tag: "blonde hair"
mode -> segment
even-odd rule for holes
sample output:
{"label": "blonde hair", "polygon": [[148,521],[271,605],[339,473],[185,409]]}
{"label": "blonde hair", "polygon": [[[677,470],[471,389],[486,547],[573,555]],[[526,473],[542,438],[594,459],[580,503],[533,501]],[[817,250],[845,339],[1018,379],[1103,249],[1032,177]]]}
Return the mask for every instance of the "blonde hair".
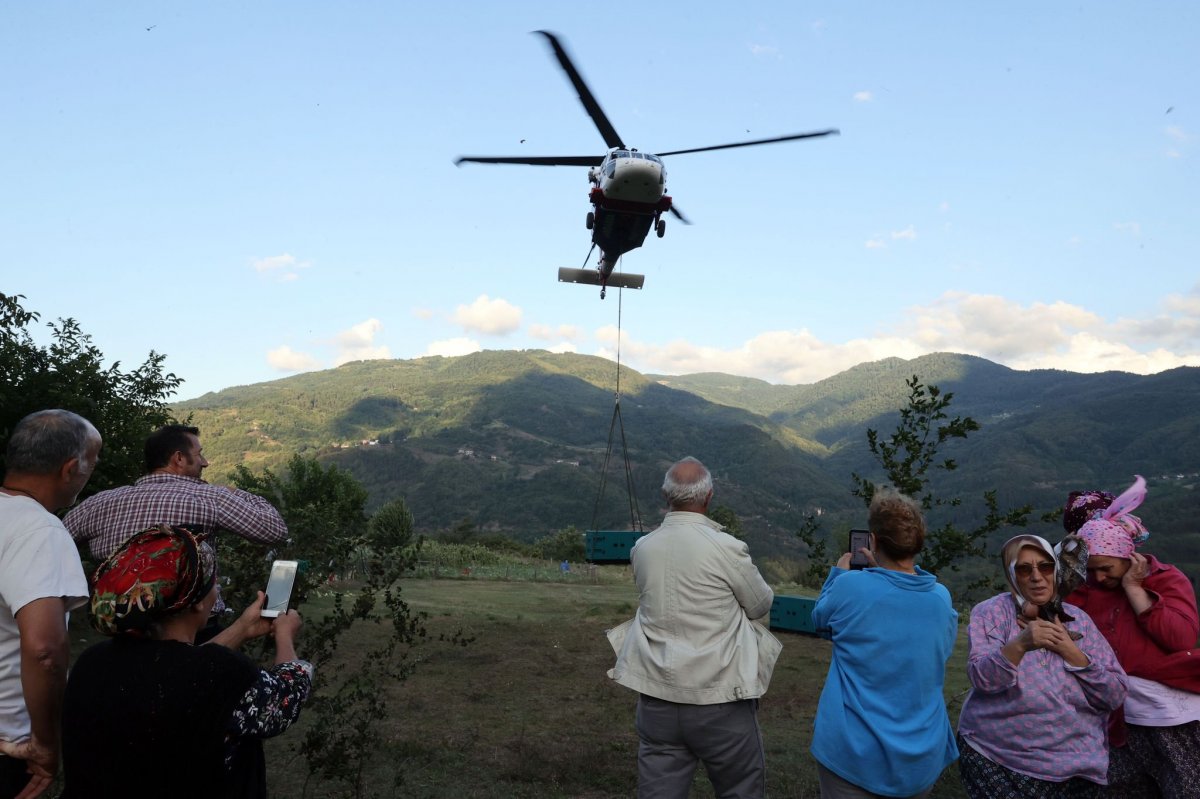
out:
{"label": "blonde hair", "polygon": [[926,526],[919,504],[912,499],[890,488],[881,488],[874,493],[869,509],[868,528],[875,535],[877,548],[894,560],[915,556],[923,549],[926,532]]}

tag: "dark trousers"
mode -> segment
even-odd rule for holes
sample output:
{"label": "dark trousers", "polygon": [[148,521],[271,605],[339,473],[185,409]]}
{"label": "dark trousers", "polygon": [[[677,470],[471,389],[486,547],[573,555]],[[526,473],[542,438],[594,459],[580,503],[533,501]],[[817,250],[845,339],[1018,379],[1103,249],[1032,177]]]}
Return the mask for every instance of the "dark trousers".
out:
{"label": "dark trousers", "polygon": [[31,777],[27,770],[27,761],[6,756],[0,754],[0,799],[12,799],[26,786]]}
{"label": "dark trousers", "polygon": [[757,720],[757,699],[752,699],[712,705],[679,704],[643,695],[639,697],[636,726],[639,736],[638,765],[638,799],[687,799],[697,763],[703,762],[717,799],[761,799],[765,794],[765,760],[761,734]]}

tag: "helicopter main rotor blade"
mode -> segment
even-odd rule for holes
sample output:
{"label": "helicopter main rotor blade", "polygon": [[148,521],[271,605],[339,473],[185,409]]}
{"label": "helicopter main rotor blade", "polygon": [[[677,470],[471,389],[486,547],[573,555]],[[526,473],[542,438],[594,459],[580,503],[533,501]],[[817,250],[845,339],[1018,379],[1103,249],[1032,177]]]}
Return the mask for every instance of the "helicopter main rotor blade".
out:
{"label": "helicopter main rotor blade", "polygon": [[507,157],[465,156],[455,159],[455,165],[459,166],[464,162],[497,164],[516,164],[550,166],[597,166],[601,164],[604,156],[585,156]]}
{"label": "helicopter main rotor blade", "polygon": [[684,224],[689,225],[693,224],[672,204],[669,210],[676,218]]}
{"label": "helicopter main rotor blade", "polygon": [[544,35],[549,42],[560,65],[568,76],[588,114],[596,125],[608,148],[624,148],[623,142],[588,87],[555,34],[544,30],[534,32]]}
{"label": "helicopter main rotor blade", "polygon": [[829,135],[839,135],[840,131],[836,129],[828,129],[828,130],[797,134],[779,137],[719,145],[674,151],[656,153],[659,157],[708,151],[736,148],[804,139],[821,137]]}

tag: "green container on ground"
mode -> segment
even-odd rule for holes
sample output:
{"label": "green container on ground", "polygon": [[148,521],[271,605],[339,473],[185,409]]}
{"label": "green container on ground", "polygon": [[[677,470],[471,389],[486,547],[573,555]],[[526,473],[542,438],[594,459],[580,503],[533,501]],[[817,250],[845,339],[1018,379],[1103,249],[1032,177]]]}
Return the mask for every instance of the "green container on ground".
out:
{"label": "green container on ground", "polygon": [[812,615],[817,599],[810,597],[775,595],[770,612],[770,629],[803,633],[813,635],[817,634]]}
{"label": "green container on ground", "polygon": [[590,530],[585,532],[585,549],[587,562],[599,564],[621,564],[630,562],[630,552],[635,542],[646,533],[642,531],[596,531]]}

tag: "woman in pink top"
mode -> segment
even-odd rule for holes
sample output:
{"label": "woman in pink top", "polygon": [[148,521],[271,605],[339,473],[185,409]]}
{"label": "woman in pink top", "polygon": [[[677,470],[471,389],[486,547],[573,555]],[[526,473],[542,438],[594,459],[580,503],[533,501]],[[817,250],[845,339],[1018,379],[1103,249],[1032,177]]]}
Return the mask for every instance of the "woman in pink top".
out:
{"label": "woman in pink top", "polygon": [[1070,495],[1064,515],[1064,526],[1084,540],[1088,548],[1088,583],[1072,593],[1070,600],[1091,615],[1128,675],[1129,693],[1121,713],[1114,714],[1110,729],[1110,766],[1108,776],[1111,794],[1124,797],[1200,797],[1200,650],[1196,647],[1200,626],[1195,595],[1188,577],[1175,568],[1134,550],[1149,537],[1139,518],[1131,515],[1147,494],[1145,480],[1137,475],[1134,485],[1119,497],[1101,492],[1077,492]]}
{"label": "woman in pink top", "polygon": [[960,777],[970,799],[1082,799],[1095,796],[1106,782],[1108,763],[1106,728],[1109,713],[1120,706],[1126,694],[1126,678],[1108,644],[1084,611],[1066,604],[1063,611],[1072,621],[1027,619],[1017,611],[1027,602],[1041,607],[1056,597],[1057,560],[1047,540],[1033,535],[1019,535],[1005,543],[1001,556],[1010,591],[980,603],[972,610],[969,628],[968,675],[972,687],[959,718]]}

